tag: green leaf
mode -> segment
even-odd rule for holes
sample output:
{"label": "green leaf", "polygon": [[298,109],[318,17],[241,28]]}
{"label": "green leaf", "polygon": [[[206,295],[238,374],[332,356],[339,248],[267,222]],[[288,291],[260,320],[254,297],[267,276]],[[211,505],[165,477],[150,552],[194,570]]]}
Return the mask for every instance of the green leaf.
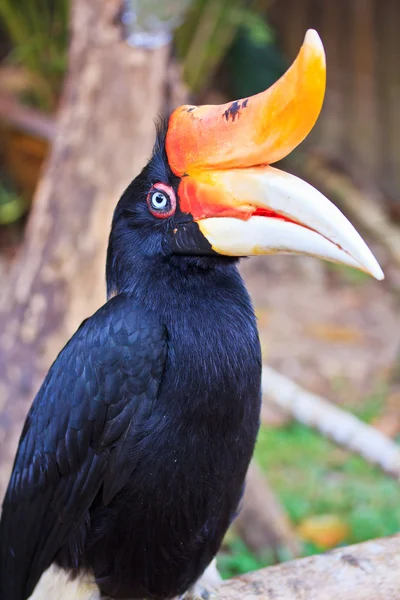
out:
{"label": "green leaf", "polygon": [[27,96],[36,107],[49,111],[55,110],[66,67],[68,32],[68,20],[69,4],[68,0],[0,0],[0,16],[5,30],[10,40],[12,47],[8,60],[24,67],[34,75],[34,82]]}

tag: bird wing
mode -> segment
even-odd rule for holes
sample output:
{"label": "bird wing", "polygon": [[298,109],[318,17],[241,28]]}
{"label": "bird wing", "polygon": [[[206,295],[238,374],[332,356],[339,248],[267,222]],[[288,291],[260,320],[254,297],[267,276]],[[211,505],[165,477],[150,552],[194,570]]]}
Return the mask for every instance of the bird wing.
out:
{"label": "bird wing", "polygon": [[166,331],[155,319],[134,306],[131,299],[117,295],[84,322],[56,359],[35,399],[24,426],[3,508],[0,532],[0,595],[3,600],[25,598],[34,588],[41,575],[50,565],[75,528],[84,520],[96,495],[101,491],[106,505],[124,485],[135,468],[134,442],[137,425],[147,419],[156,400],[165,365],[167,352]]}

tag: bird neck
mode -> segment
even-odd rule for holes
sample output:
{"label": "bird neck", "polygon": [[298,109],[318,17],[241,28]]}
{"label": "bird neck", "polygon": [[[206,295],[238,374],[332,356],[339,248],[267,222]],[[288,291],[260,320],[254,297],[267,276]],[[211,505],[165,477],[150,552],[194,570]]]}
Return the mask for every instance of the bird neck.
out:
{"label": "bird neck", "polygon": [[[208,423],[210,418],[220,425],[226,420],[226,413],[230,415],[227,425],[236,419],[239,428],[246,413],[256,429],[258,421],[261,363],[259,343],[255,317],[251,301],[236,265],[237,261],[223,257],[201,258],[178,256],[169,258],[132,256],[122,265],[121,258],[109,256],[107,273],[108,289],[114,294],[124,294],[132,298],[132,307],[138,306],[155,316],[166,327],[170,350],[166,389],[170,390],[175,399],[166,395],[160,410],[165,406],[174,406],[183,420],[185,414],[190,423],[195,413],[197,425],[201,418]],[[176,391],[176,373],[179,373],[179,390],[187,390],[183,393]]]}
{"label": "bird neck", "polygon": [[[123,293],[129,296],[143,308],[160,315],[164,322],[168,322],[170,317],[176,320],[177,312],[189,307],[193,310],[193,304],[198,305],[210,298],[216,301],[220,293],[225,293],[229,290],[233,291],[248,298],[243,282],[237,270],[238,259],[229,257],[213,257],[167,256],[160,254],[149,256],[126,251],[123,245],[115,243],[111,234],[107,257],[106,276],[108,297]],[[248,303],[251,310],[250,299]]]}

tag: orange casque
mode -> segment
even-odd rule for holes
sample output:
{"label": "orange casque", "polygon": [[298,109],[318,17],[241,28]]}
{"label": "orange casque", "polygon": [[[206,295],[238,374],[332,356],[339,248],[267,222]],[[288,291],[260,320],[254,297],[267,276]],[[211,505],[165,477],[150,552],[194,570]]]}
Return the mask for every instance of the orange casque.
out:
{"label": "orange casque", "polygon": [[216,182],[219,170],[254,167],[273,163],[285,157],[308,135],[315,123],[322,107],[326,82],[326,69],[324,49],[317,32],[309,29],[297,58],[283,76],[267,90],[254,96],[221,105],[181,106],[174,111],[169,120],[166,142],[166,149],[169,163],[174,174],[182,178],[179,188],[180,204],[182,211],[191,213],[195,219],[203,218],[209,215],[232,216],[247,219],[251,213],[245,206],[238,210],[226,205],[223,198],[218,198]]}

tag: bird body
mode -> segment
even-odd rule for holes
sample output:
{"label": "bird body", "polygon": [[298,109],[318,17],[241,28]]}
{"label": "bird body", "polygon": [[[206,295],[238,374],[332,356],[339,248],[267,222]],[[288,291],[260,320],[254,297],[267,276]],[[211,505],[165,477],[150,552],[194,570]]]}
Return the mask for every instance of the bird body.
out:
{"label": "bird body", "polygon": [[56,359],[34,401],[23,430],[4,503],[0,526],[0,600],[59,599],[66,584],[78,600],[153,598],[167,600],[190,590],[212,561],[240,503],[246,473],[253,451],[259,426],[261,362],[259,341],[252,305],[236,266],[241,256],[286,252],[309,254],[350,265],[382,278],[383,272],[362,239],[339,210],[311,186],[268,165],[284,156],[304,138],[318,117],[325,87],[325,58],[317,32],[308,32],[298,58],[281,80],[263,94],[219,107],[179,107],[159,130],[152,158],[119,199],[112,221],[106,268],[108,302],[83,323]]}
{"label": "bird body", "polygon": [[[16,583],[2,594],[2,600],[22,600],[30,596],[41,574],[54,562],[70,572],[93,573],[102,592],[114,598],[168,598],[184,592],[203,572],[216,553],[225,532],[236,511],[258,428],[260,401],[260,348],[251,304],[235,265],[223,259],[204,259],[201,266],[186,264],[189,273],[176,266],[156,265],[144,271],[132,295],[118,294],[83,324],[58,357],[32,407],[20,445],[6,502],[1,535],[13,540],[13,553],[3,558],[4,574]],[[40,471],[31,473],[26,464],[36,465],[42,456],[56,463],[44,482]],[[45,530],[50,540],[38,556],[35,541]],[[61,497],[59,504],[49,501],[48,493],[52,487]],[[28,557],[23,574],[17,557],[23,552]],[[145,297],[148,280],[152,279],[152,297]],[[31,536],[27,541],[24,531],[28,526]]]}

